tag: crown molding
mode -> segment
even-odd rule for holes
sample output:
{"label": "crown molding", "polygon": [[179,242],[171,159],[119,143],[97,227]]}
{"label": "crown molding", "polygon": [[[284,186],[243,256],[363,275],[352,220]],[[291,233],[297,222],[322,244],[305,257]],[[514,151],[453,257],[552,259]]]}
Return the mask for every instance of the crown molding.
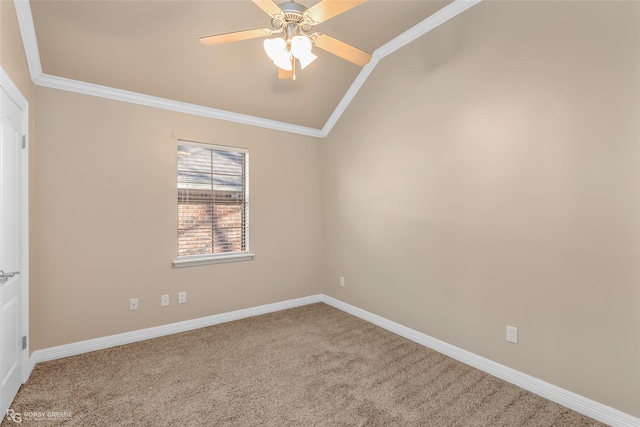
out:
{"label": "crown molding", "polygon": [[322,131],[317,129],[241,114],[226,111],[172,100],[104,86],[79,81],[45,74],[40,75],[34,78],[34,83],[39,86],[52,88],[114,100],[172,111],[193,115],[250,125],[275,130],[292,133],[315,137],[323,137]]}
{"label": "crown molding", "polygon": [[323,138],[327,136],[341,117],[375,68],[380,60],[416,39],[480,2],[482,0],[456,0],[374,51],[370,62],[364,66],[328,119],[322,129],[317,129],[231,112],[113,88],[50,75],[43,73],[29,0],[14,0],[18,21],[32,81],[37,85],[146,106],[215,119],[319,138]]}
{"label": "crown molding", "polygon": [[6,93],[21,110],[28,110],[28,101],[20,91],[18,87],[13,81],[7,72],[0,65],[0,86],[4,89]]}
{"label": "crown molding", "polygon": [[361,71],[343,97],[321,130],[325,136],[329,134],[358,92],[375,68],[380,60],[444,23],[478,3],[482,0],[456,0],[425,19],[374,51],[370,62],[363,67]]}
{"label": "crown molding", "polygon": [[35,77],[42,75],[42,69],[36,35],[29,0],[14,0],[15,8],[20,31],[26,56],[28,67],[32,81],[35,83]]}
{"label": "crown molding", "polygon": [[381,59],[385,57],[439,26],[475,5],[482,0],[455,0],[435,13],[401,34],[376,50],[375,52],[379,55]]}

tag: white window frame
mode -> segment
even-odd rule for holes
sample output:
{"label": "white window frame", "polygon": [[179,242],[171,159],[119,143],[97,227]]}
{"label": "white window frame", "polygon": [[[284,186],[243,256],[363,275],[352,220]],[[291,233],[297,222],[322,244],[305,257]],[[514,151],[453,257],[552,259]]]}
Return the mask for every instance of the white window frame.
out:
{"label": "white window frame", "polygon": [[[212,150],[218,150],[245,154],[245,173],[244,177],[245,201],[245,223],[244,227],[245,241],[245,250],[241,252],[177,256],[173,263],[174,268],[178,268],[214,264],[236,262],[252,260],[255,255],[249,251],[249,150],[245,148],[211,144],[179,139],[176,145],[176,152],[179,145],[187,145]],[[177,205],[178,201],[176,196],[176,211],[179,209]],[[176,164],[176,184],[177,182],[177,162]],[[178,226],[176,221],[176,232]],[[178,249],[176,240],[176,251]]]}

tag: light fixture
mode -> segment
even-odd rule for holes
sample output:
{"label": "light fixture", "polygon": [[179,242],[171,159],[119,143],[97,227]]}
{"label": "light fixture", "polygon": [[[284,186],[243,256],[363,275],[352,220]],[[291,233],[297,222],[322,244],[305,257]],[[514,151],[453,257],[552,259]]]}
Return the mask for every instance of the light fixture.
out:
{"label": "light fixture", "polygon": [[260,38],[272,38],[264,41],[265,52],[278,68],[278,79],[296,79],[296,59],[299,63],[299,68],[304,69],[318,57],[310,51],[316,47],[361,67],[370,62],[371,54],[321,32],[314,32],[314,27],[363,3],[368,0],[347,1],[329,0],[318,0],[304,2],[314,4],[308,7],[295,0],[252,0],[258,7],[270,17],[271,23],[271,28],[260,28],[217,34],[200,38],[200,42],[204,45],[209,46]]}
{"label": "light fixture", "polygon": [[303,69],[315,60],[317,56],[311,52],[312,47],[312,43],[309,37],[305,35],[298,35],[293,37],[289,44],[284,38],[264,39],[264,49],[269,58],[273,61],[275,65],[284,70],[288,71],[292,71],[292,56],[300,61],[301,70]]}

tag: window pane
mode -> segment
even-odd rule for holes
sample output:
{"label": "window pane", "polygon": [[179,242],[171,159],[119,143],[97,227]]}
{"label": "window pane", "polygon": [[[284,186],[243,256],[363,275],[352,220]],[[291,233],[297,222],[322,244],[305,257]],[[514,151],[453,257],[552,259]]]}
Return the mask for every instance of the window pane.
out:
{"label": "window pane", "polygon": [[178,171],[190,171],[211,173],[212,150],[205,149],[197,147],[192,147],[185,145],[178,145]]}
{"label": "window pane", "polygon": [[225,191],[236,192],[241,193],[244,185],[244,180],[242,176],[229,176],[213,175],[213,181],[214,189],[220,191]]}
{"label": "window pane", "polygon": [[211,190],[213,183],[213,178],[211,174],[199,173],[184,172],[178,171],[178,188],[193,189],[204,189]]}
{"label": "window pane", "polygon": [[178,256],[199,255],[247,251],[246,232],[246,214],[247,210],[246,189],[246,153],[206,148],[184,144],[179,144],[178,151]]}
{"label": "window pane", "polygon": [[212,224],[212,205],[203,203],[184,203],[179,205],[178,252],[178,256],[190,255],[207,254],[212,253],[213,239],[211,224]]}
{"label": "window pane", "polygon": [[238,175],[242,175],[243,173],[244,153],[237,153],[214,150],[213,169],[215,174]]}

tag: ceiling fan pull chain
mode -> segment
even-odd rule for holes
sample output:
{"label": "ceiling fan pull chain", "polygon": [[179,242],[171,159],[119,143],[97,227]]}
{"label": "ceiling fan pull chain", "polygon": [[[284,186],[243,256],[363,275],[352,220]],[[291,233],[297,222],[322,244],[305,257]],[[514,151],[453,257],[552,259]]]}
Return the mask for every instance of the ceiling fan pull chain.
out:
{"label": "ceiling fan pull chain", "polygon": [[293,75],[292,78],[293,81],[296,81],[296,61],[294,60],[292,60]]}

